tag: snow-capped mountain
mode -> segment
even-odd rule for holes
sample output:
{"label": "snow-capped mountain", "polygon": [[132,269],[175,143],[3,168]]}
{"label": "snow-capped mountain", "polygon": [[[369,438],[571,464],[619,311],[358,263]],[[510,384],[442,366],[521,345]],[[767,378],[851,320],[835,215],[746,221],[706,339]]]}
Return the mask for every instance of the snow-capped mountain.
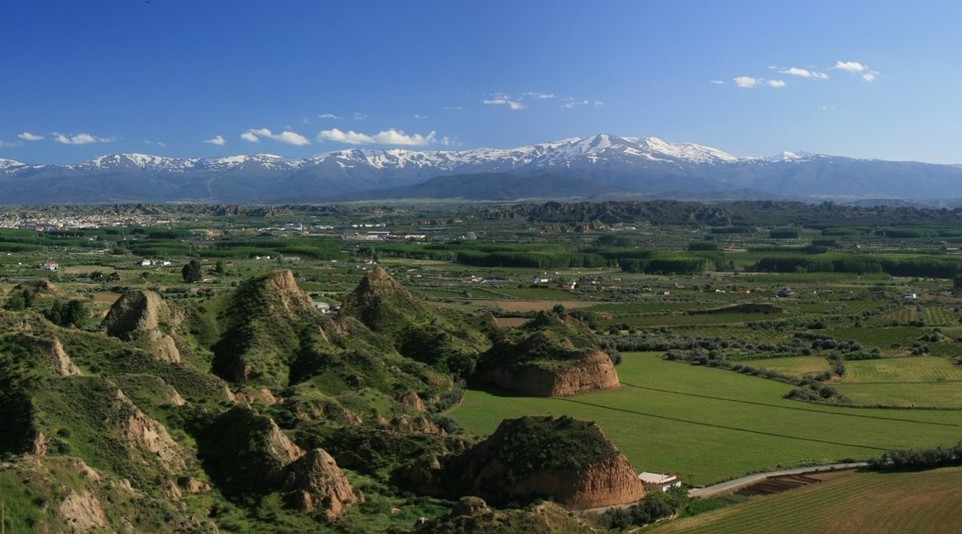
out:
{"label": "snow-capped mountain", "polygon": [[[695,143],[674,143],[651,137],[634,138],[602,134],[583,138],[573,138],[508,149],[491,148],[434,151],[346,149],[301,159],[288,159],[272,154],[241,155],[215,158],[173,158],[141,154],[109,154],[75,165],[35,165],[0,159],[0,203],[127,202],[158,202],[187,201],[245,203],[326,201],[349,198],[394,198],[390,195],[441,195],[445,198],[472,198],[483,193],[502,200],[518,195],[551,198],[660,195],[681,198],[733,197],[743,193],[773,198],[962,198],[962,166],[855,159],[788,151],[770,158],[741,157]],[[520,180],[526,180],[524,188],[513,187]]]}

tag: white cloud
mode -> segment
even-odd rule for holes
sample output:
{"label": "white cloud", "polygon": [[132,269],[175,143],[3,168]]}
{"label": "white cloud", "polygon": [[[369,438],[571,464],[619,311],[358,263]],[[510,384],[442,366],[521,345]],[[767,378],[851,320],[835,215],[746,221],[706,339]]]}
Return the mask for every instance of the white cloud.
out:
{"label": "white cloud", "polygon": [[860,74],[862,79],[867,82],[875,81],[878,72],[871,69],[868,66],[855,61],[837,61],[836,65],[830,68],[840,70],[854,74]]}
{"label": "white cloud", "polygon": [[285,143],[297,146],[303,146],[311,144],[310,140],[298,133],[289,130],[275,135],[271,136],[274,140]]}
{"label": "white cloud", "polygon": [[26,141],[39,141],[44,140],[44,136],[35,134],[28,132],[24,131],[16,136],[20,139]]}
{"label": "white cloud", "polygon": [[710,80],[710,83],[717,85],[724,85],[725,82],[721,80]]}
{"label": "white cloud", "polygon": [[786,86],[787,85],[785,81],[781,80],[770,80],[765,83],[770,87],[775,88],[781,88]]}
{"label": "white cloud", "polygon": [[759,83],[759,79],[747,76],[739,76],[734,79],[735,84],[739,87],[746,88],[753,88]]}
{"label": "white cloud", "polygon": [[318,116],[318,118],[322,119],[337,120],[341,120],[344,118],[343,117],[330,113],[325,113]]}
{"label": "white cloud", "polygon": [[855,73],[859,73],[867,70],[867,67],[858,62],[852,61],[837,61],[836,65],[830,68],[840,70],[848,72]]}
{"label": "white cloud", "polygon": [[425,146],[435,141],[436,132],[432,131],[425,136],[420,134],[409,135],[399,130],[390,129],[385,131],[380,132],[374,136],[376,142],[382,144],[402,145],[413,146]]}
{"label": "white cloud", "polygon": [[8,142],[1,140],[0,141],[0,148],[7,148],[19,146],[19,143]]}
{"label": "white cloud", "polygon": [[335,128],[330,130],[325,130],[318,133],[318,139],[322,141],[331,141],[354,145],[373,144],[413,146],[425,146],[436,142],[436,132],[432,131],[426,135],[418,134],[407,134],[401,130],[390,129],[381,131],[373,135],[356,132],[352,130],[345,131]]}
{"label": "white cloud", "polygon": [[144,143],[151,146],[166,147],[166,143],[159,141],[157,141],[145,140]]}
{"label": "white cloud", "polygon": [[[226,139],[221,135],[216,135],[215,137],[208,139],[203,140],[203,143],[210,144],[218,146],[224,146],[226,143]],[[256,135],[255,137],[255,143],[256,141]],[[243,133],[242,136],[243,138]]]}
{"label": "white cloud", "polygon": [[802,68],[792,67],[791,68],[780,70],[777,72],[784,74],[806,78],[821,79],[829,79],[828,75],[824,73]]}
{"label": "white cloud", "polygon": [[539,99],[552,99],[556,97],[553,93],[535,92],[527,92],[522,95],[525,97],[529,97]]}
{"label": "white cloud", "polygon": [[106,143],[113,142],[115,138],[107,138],[99,137],[86,133],[81,133],[73,135],[65,135],[57,132],[53,132],[54,140],[59,143],[71,145],[79,145],[95,143]]}
{"label": "white cloud", "polygon": [[506,105],[512,110],[523,110],[527,107],[519,100],[502,95],[497,95],[489,99],[484,99],[482,102],[487,105]]}
{"label": "white cloud", "polygon": [[353,119],[357,121],[361,121],[365,120],[368,116],[369,115],[359,112],[354,112],[353,115]]}
{"label": "white cloud", "polygon": [[310,140],[298,133],[288,130],[275,134],[270,129],[264,128],[259,129],[251,129],[241,134],[241,138],[247,141],[257,143],[262,138],[268,138],[278,142],[299,146],[305,146],[311,144]]}
{"label": "white cloud", "polygon": [[372,144],[374,139],[367,135],[350,130],[346,132],[340,130],[340,129],[335,128],[330,130],[324,130],[318,133],[318,140],[323,141],[332,141],[349,144]]}
{"label": "white cloud", "polygon": [[428,118],[426,115],[416,114],[415,113],[413,117],[418,120],[423,120]]}

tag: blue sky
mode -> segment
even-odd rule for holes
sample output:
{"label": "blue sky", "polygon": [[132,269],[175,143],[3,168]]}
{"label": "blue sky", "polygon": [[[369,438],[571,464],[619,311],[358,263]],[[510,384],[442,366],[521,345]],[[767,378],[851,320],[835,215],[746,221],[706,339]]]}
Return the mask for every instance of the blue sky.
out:
{"label": "blue sky", "polygon": [[31,163],[76,163],[105,153],[136,152],[179,157],[212,157],[245,153],[271,153],[294,158],[347,148],[458,149],[517,146],[599,133],[658,137],[671,142],[695,142],[745,156],[765,156],[788,150],[880,159],[962,163],[962,2],[683,0],[588,1],[486,0],[482,1],[132,0],[4,0],[0,7],[0,157]]}

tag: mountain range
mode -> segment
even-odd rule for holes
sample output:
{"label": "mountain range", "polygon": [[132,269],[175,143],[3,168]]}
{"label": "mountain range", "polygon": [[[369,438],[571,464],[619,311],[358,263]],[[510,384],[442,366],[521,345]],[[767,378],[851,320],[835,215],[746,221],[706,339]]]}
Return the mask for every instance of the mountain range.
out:
{"label": "mountain range", "polygon": [[109,154],[76,165],[28,164],[0,158],[0,204],[168,202],[249,203],[291,203],[418,198],[481,200],[653,198],[703,199],[776,199],[862,201],[867,199],[914,200],[962,198],[962,165],[885,161],[789,152],[770,158],[739,157],[715,148],[689,143],[671,143],[652,137],[636,138],[603,134],[507,149],[485,148],[455,151],[429,151],[354,149],[331,152],[303,159],[287,159],[271,154],[244,155],[216,158],[173,158],[139,154]]}

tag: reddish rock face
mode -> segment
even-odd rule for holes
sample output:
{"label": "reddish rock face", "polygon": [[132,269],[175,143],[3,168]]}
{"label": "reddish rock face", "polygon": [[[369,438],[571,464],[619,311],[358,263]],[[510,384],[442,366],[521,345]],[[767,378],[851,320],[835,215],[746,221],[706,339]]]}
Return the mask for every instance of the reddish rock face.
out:
{"label": "reddish rock face", "polygon": [[482,383],[486,383],[500,389],[515,391],[524,395],[537,396],[571,396],[583,391],[615,388],[621,386],[614,366],[608,355],[600,351],[583,352],[577,362],[566,363],[564,367],[556,369],[548,369],[535,365],[526,365],[513,368],[490,368],[479,371],[475,379]]}
{"label": "reddish rock face", "polygon": [[645,491],[636,473],[625,456],[619,453],[613,457],[591,466],[582,472],[564,471],[545,471],[518,483],[511,489],[511,493],[521,496],[526,495],[551,495],[554,501],[572,509],[585,509],[636,502],[644,497]]}

